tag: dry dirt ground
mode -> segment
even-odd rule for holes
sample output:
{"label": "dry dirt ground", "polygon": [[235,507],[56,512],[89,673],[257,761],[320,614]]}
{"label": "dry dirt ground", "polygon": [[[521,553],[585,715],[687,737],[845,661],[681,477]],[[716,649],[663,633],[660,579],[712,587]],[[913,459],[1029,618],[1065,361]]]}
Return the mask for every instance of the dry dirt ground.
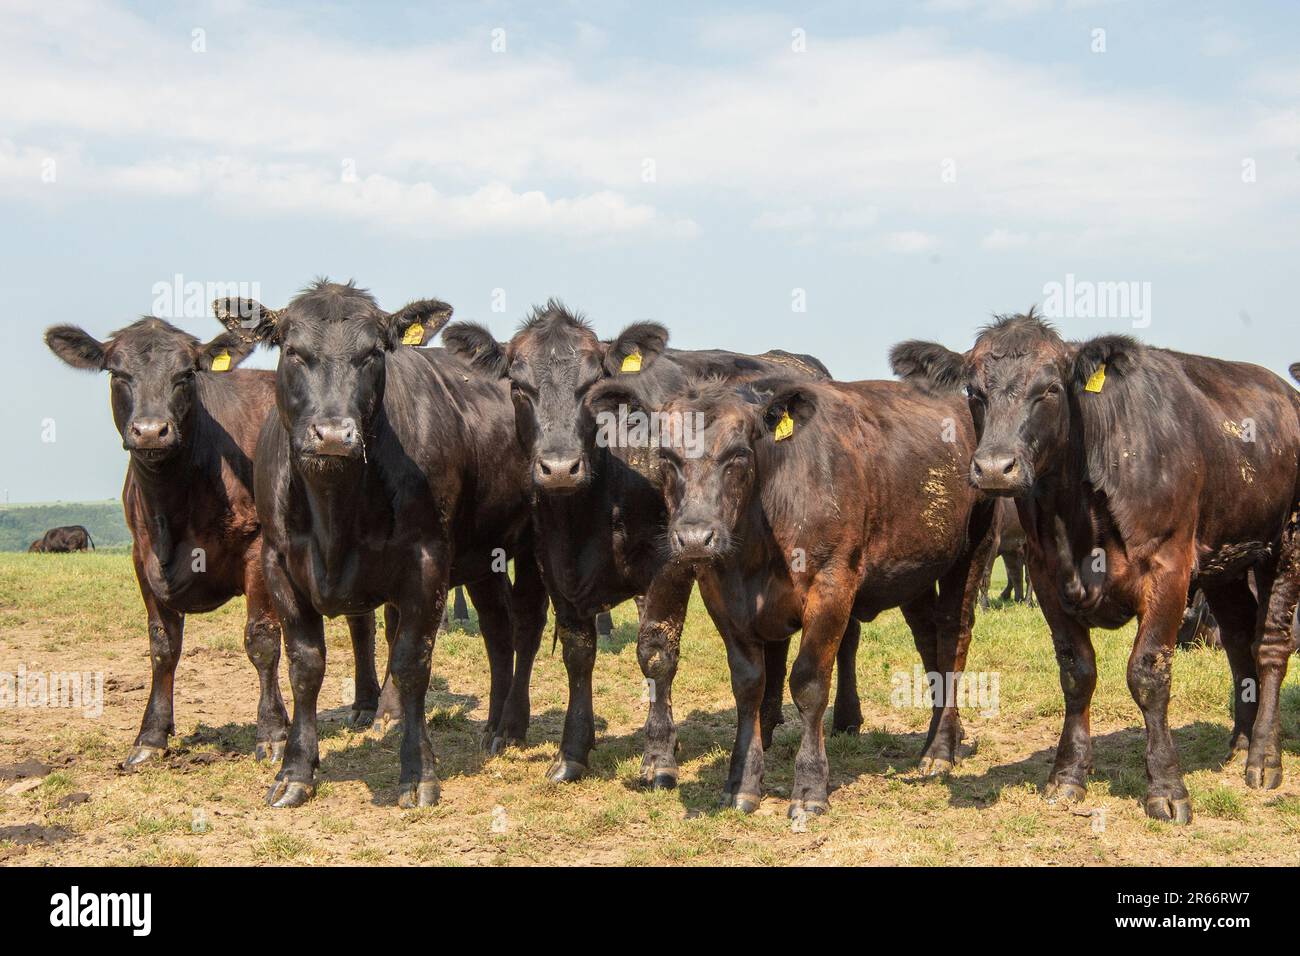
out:
{"label": "dry dirt ground", "polygon": [[862,735],[829,739],[832,811],[800,828],[784,815],[799,733],[792,703],[767,759],[766,798],[752,817],[716,809],[731,746],[735,718],[722,645],[698,600],[692,605],[674,697],[681,742],[681,785],[676,791],[647,793],[637,787],[645,706],[635,654],[635,610],[629,603],[615,611],[615,634],[601,643],[594,682],[599,734],[590,778],[562,788],[542,779],[558,743],[567,686],[560,656],[551,653],[550,628],[535,672],[528,748],[489,759],[477,744],[486,709],[487,665],[474,625],[439,637],[429,709],[442,782],[442,801],[435,809],[403,811],[395,806],[400,731],[356,733],[344,725],[352,663],[344,626],[331,622],[323,707],[321,784],[315,801],[296,811],[271,810],[261,800],[276,770],[251,758],[257,679],[241,648],[243,601],[189,621],[176,687],[176,735],[168,759],[135,773],[117,769],[138,727],[149,684],[144,615],[125,553],[62,556],[0,555],[0,674],[101,671],[105,684],[102,715],[71,708],[6,707],[0,715],[0,861],[8,865],[441,864],[1149,864],[1300,864],[1300,760],[1296,760],[1300,698],[1294,667],[1284,689],[1284,784],[1273,792],[1247,790],[1239,766],[1221,767],[1229,726],[1229,671],[1221,653],[1198,647],[1176,655],[1171,723],[1194,802],[1195,820],[1185,829],[1148,820],[1139,806],[1145,785],[1141,720],[1123,679],[1132,630],[1095,633],[1101,677],[1093,710],[1096,771],[1083,807],[1052,807],[1041,797],[1063,710],[1047,629],[1037,611],[999,606],[978,617],[969,670],[998,677],[997,709],[963,712],[970,753],[948,779],[921,780],[914,772],[928,714],[890,699],[894,674],[911,674],[918,661],[900,616],[894,612],[865,627],[857,667],[865,719]]}

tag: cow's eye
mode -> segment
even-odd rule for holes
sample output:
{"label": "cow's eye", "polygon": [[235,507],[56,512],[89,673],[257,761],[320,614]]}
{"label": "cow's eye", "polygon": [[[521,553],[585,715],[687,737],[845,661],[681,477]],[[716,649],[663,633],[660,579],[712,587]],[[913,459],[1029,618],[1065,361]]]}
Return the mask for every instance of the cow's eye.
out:
{"label": "cow's eye", "polygon": [[1061,387],[1059,384],[1054,382],[1047,387],[1044,392],[1044,397],[1057,397],[1061,392]]}

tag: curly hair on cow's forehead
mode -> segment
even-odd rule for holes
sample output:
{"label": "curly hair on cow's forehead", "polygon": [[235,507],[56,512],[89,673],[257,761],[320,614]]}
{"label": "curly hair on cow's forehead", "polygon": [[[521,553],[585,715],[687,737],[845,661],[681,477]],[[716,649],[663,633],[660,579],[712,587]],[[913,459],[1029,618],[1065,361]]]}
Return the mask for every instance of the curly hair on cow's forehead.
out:
{"label": "curly hair on cow's forehead", "polygon": [[1053,324],[1044,319],[1032,305],[1026,313],[994,315],[993,321],[979,329],[974,348],[979,351],[991,351],[998,355],[1017,355],[1027,353],[1044,344],[1055,347],[1064,344]]}
{"label": "curly hair on cow's forehead", "polygon": [[520,324],[519,331],[523,332],[546,327],[553,328],[557,326],[580,329],[586,331],[592,331],[591,326],[583,313],[569,309],[560,299],[552,297],[543,305],[533,307],[526,318]]}

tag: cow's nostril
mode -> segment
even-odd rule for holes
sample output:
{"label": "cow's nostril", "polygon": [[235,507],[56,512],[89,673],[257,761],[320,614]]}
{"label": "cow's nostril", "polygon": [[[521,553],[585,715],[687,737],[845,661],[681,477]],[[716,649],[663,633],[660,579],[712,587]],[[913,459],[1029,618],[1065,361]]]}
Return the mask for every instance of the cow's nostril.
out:
{"label": "cow's nostril", "polygon": [[715,537],[714,532],[710,530],[704,535],[702,543],[705,547],[711,546]]}
{"label": "cow's nostril", "polygon": [[1003,470],[1003,475],[1010,475],[1017,465],[1014,458],[1007,462]]}
{"label": "cow's nostril", "polygon": [[161,438],[166,437],[169,431],[168,425],[165,422],[161,427],[158,432],[158,436]]}
{"label": "cow's nostril", "polygon": [[569,474],[572,476],[577,476],[580,470],[581,458],[573,462],[569,469]]}
{"label": "cow's nostril", "polygon": [[543,475],[551,476],[551,470],[545,461],[543,461],[538,464]]}

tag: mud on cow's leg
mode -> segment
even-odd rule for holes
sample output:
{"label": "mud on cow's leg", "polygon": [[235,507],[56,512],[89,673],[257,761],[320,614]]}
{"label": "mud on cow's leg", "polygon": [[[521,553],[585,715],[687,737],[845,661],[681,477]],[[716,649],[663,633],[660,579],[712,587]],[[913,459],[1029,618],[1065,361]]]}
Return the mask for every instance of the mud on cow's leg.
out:
{"label": "mud on cow's leg", "polygon": [[[764,760],[761,719],[761,712],[767,675],[767,646],[751,636],[732,635],[723,630],[733,691],[737,709],[737,731],[731,756],[728,776],[721,799],[721,806],[751,813],[758,809],[762,799]],[[777,645],[788,648],[788,642],[781,642]],[[784,656],[780,666],[784,672]]]}
{"label": "mud on cow's leg", "polygon": [[[1145,612],[1139,619],[1138,630],[1128,664],[1128,683],[1132,696],[1142,711],[1147,734],[1146,757],[1148,788],[1145,804],[1147,816],[1180,824],[1191,822],[1192,809],[1168,723],[1171,671],[1178,631],[1186,603],[1190,573],[1188,569],[1183,572],[1148,576],[1146,581]],[[1166,566],[1178,567],[1171,559]]]}
{"label": "mud on cow's leg", "polygon": [[380,691],[375,664],[376,635],[375,618],[372,612],[361,615],[349,616],[347,620],[353,652],[354,664],[354,697],[349,724],[357,729],[365,729],[373,724],[378,707]]}
{"label": "mud on cow's leg", "polygon": [[[1275,789],[1282,783],[1280,696],[1290,657],[1297,649],[1293,627],[1300,590],[1300,530],[1297,526],[1300,503],[1293,503],[1293,511],[1283,532],[1276,566],[1270,587],[1260,589],[1268,595],[1259,618],[1254,646],[1254,657],[1259,679],[1259,704],[1251,737],[1244,778],[1248,786],[1254,788]],[[1257,581],[1264,580],[1264,575],[1257,574]]]}
{"label": "mud on cow's leg", "polygon": [[651,583],[640,611],[637,654],[649,697],[641,778],[642,784],[655,789],[670,789],[677,785],[679,770],[676,759],[677,735],[672,712],[672,689],[680,655],[680,643],[692,581],[689,577],[683,578],[665,574]]}
{"label": "mud on cow's leg", "polygon": [[382,733],[386,733],[390,726],[401,720],[401,707],[397,688],[392,678],[391,670],[393,645],[400,625],[400,615],[395,605],[387,604],[384,608],[384,623],[385,641],[387,648],[385,675],[380,693],[374,721],[374,726]]}
{"label": "mud on cow's leg", "polygon": [[586,773],[595,738],[594,713],[592,695],[593,672],[596,657],[597,639],[594,617],[582,617],[571,605],[556,606],[558,639],[563,648],[563,659],[568,677],[569,696],[559,755],[547,770],[547,778],[556,783],[576,781]]}
{"label": "mud on cow's leg", "polygon": [[150,693],[137,737],[122,765],[127,768],[132,768],[163,755],[167,748],[169,736],[174,732],[173,697],[175,670],[181,655],[183,640],[184,616],[159,604],[145,584],[141,585],[148,616],[148,630],[151,666],[151,682]]}
{"label": "mud on cow's leg", "polygon": [[780,641],[768,641],[763,644],[765,675],[760,717],[761,723],[761,739],[763,750],[770,749],[772,744],[776,727],[785,722],[783,708],[788,656],[791,640],[787,639]]}

